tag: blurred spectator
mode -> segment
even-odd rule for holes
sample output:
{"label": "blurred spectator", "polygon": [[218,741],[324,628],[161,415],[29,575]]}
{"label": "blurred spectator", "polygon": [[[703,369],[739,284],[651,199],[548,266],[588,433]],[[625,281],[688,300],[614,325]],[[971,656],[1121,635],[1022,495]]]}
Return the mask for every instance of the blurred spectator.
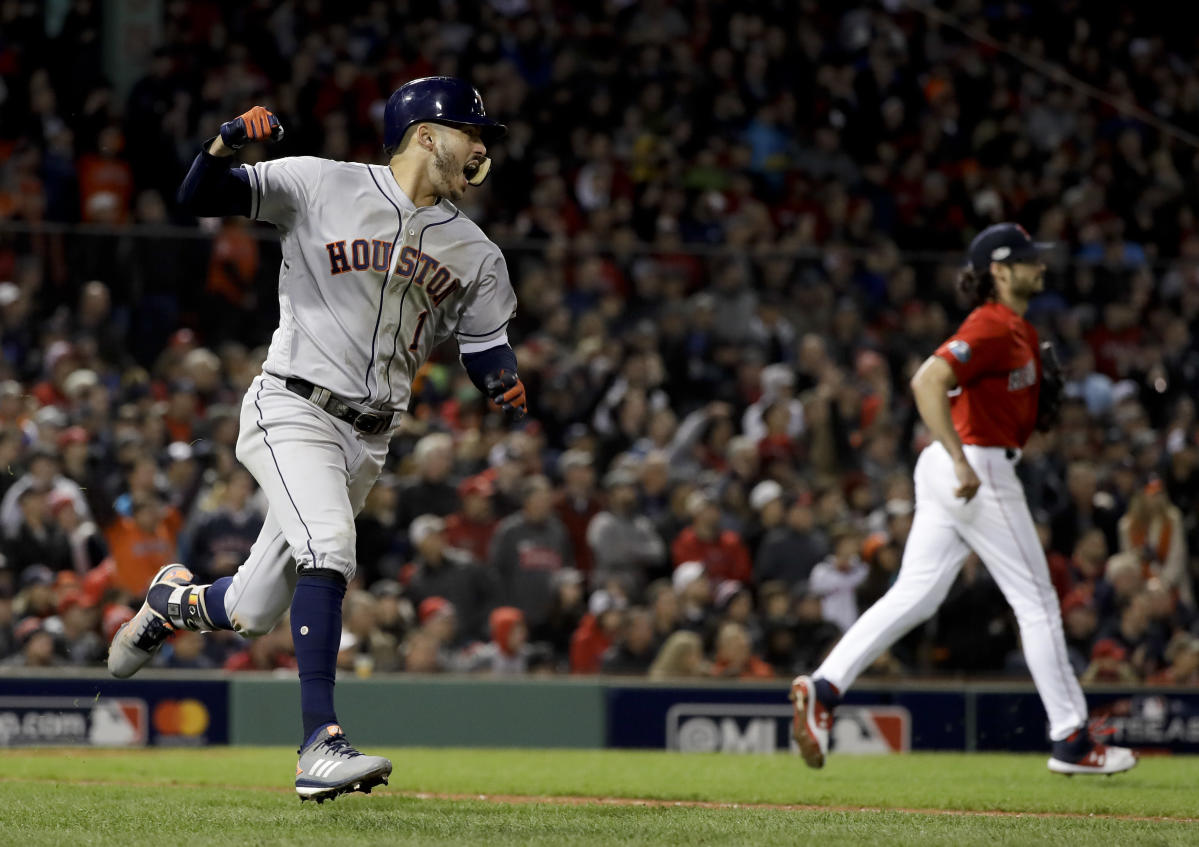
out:
{"label": "blurred spectator", "polygon": [[1102,620],[1112,622],[1120,612],[1144,587],[1143,567],[1138,553],[1118,553],[1109,558],[1105,566],[1103,578],[1096,583],[1094,593],[1094,602]]}
{"label": "blurred spectator", "polygon": [[[1016,649],[1017,641],[1009,606],[990,573],[976,555],[970,554],[965,560],[956,580],[950,588],[946,600],[936,613],[932,660],[937,667],[948,670],[971,671],[996,671],[1005,667],[1008,655]],[[1012,671],[1023,667],[1023,658],[1021,654],[1012,658]]]}
{"label": "blurred spectator", "polygon": [[710,673],[708,664],[704,658],[702,643],[700,636],[693,632],[682,630],[671,635],[662,646],[650,667],[648,675],[651,680],[663,680],[707,677]]}
{"label": "blurred spectator", "polygon": [[[441,597],[434,596],[423,599],[418,606],[419,632],[432,638],[437,650],[437,665],[439,670],[453,669],[458,664],[459,652],[453,647],[458,641],[458,617],[453,605]],[[479,642],[475,642],[461,652],[466,656]]]}
{"label": "blurred spectator", "polygon": [[667,580],[658,580],[649,585],[645,593],[654,633],[655,647],[660,646],[679,626],[681,613],[679,597],[675,592],[673,584]]}
{"label": "blurred spectator", "polygon": [[399,665],[398,643],[393,636],[379,628],[377,617],[377,600],[371,593],[363,590],[352,590],[347,592],[343,606],[343,636],[347,634],[352,637],[353,650],[344,663],[339,655],[338,668],[352,670],[360,676],[368,676],[375,671],[384,672],[396,670]]}
{"label": "blurred spectator", "polygon": [[796,617],[793,631],[795,647],[794,666],[806,672],[819,666],[829,651],[841,636],[841,630],[836,624],[826,619],[823,614],[823,598],[809,589],[806,583],[798,587],[795,603]]}
{"label": "blurred spectator", "polygon": [[672,544],[672,555],[676,568],[683,562],[698,561],[703,564],[708,577],[713,580],[730,579],[748,583],[753,576],[748,553],[738,534],[731,530],[721,530],[720,525],[721,514],[718,504],[706,493],[696,491],[688,498],[687,509],[692,519],[691,525],[681,531]]}
{"label": "blurred spectator", "polygon": [[564,452],[559,459],[558,466],[563,482],[563,488],[555,508],[558,515],[569,534],[576,567],[592,585],[598,587],[602,584],[592,579],[594,549],[589,541],[588,532],[595,516],[600,513],[603,505],[595,490],[596,478],[593,455],[582,449],[572,449]]}
{"label": "blurred spectator", "polygon": [[672,577],[672,587],[678,602],[678,625],[682,628],[702,633],[707,630],[712,612],[712,585],[703,563],[693,561],[682,563],[676,567]]}
{"label": "blurred spectator", "polygon": [[231,576],[246,560],[263,524],[264,518],[260,511],[251,504],[251,497],[256,487],[252,476],[243,468],[238,467],[231,472],[219,489],[216,508],[198,516],[188,531],[190,549],[183,552],[182,558],[201,583],[210,583],[223,576]]}
{"label": "blurred spectator", "polygon": [[1127,659],[1127,649],[1114,639],[1104,638],[1096,642],[1092,651],[1090,664],[1080,678],[1080,684],[1087,685],[1095,682],[1128,684],[1138,682],[1139,678],[1135,670]]}
{"label": "blurred spectator", "polygon": [[296,668],[289,620],[285,617],[268,633],[248,641],[245,647],[229,656],[224,665],[225,671],[272,671],[280,669],[292,669]]}
{"label": "blurred spectator", "polygon": [[448,480],[453,467],[453,441],[449,435],[442,433],[432,433],[421,438],[414,447],[412,457],[416,472],[414,477],[402,483],[398,494],[397,529],[406,532],[413,519],[422,514],[431,514],[441,517],[451,514],[459,508],[458,494],[455,488]]}
{"label": "blurred spectator", "polygon": [[1167,665],[1149,677],[1146,682],[1159,685],[1194,686],[1199,685],[1199,638],[1187,632],[1179,632],[1172,638],[1165,651],[1164,658]]}
{"label": "blurred spectator", "polygon": [[1153,573],[1158,574],[1184,605],[1194,608],[1194,601],[1185,530],[1180,510],[1170,502],[1160,479],[1154,479],[1134,495],[1126,513],[1119,520],[1120,551],[1138,553]]}
{"label": "blurred spectator", "polygon": [[753,654],[750,637],[744,626],[730,620],[721,626],[716,637],[716,652],[712,667],[712,674],[717,677],[744,679],[756,679],[771,678],[775,675],[773,668],[759,657]]}
{"label": "blurred spectator", "polygon": [[591,551],[594,565],[591,581],[594,587],[607,587],[614,581],[622,587],[626,595],[639,595],[648,581],[647,574],[665,561],[666,548],[649,519],[637,513],[637,479],[631,471],[619,468],[605,474],[604,483],[608,504],[607,509],[596,514],[587,529],[586,542]]}
{"label": "blurred spectator", "polygon": [[99,633],[100,609],[94,604],[89,604],[89,598],[78,587],[69,587],[59,594],[56,616],[45,620],[46,629],[56,637],[56,651],[68,663],[74,665],[89,665],[99,661],[106,656],[107,644],[101,641]]}
{"label": "blurred spectator", "polygon": [[1066,555],[1071,554],[1080,535],[1093,528],[1098,528],[1104,532],[1109,549],[1117,549],[1116,528],[1116,516],[1109,495],[1099,491],[1096,470],[1090,462],[1077,461],[1070,464],[1066,473],[1066,489],[1068,500],[1052,517],[1052,549]]}
{"label": "blurred spectator", "polygon": [[446,540],[451,547],[467,551],[479,562],[487,561],[490,544],[498,522],[494,515],[491,500],[494,493],[494,485],[485,475],[479,474],[467,478],[458,485],[458,493],[461,504],[461,509],[446,517],[445,528]]}
{"label": "blurred spectator", "polygon": [[402,586],[395,580],[384,579],[376,582],[370,586],[370,591],[377,599],[377,621],[380,628],[394,637],[398,643],[402,641],[404,636],[417,623],[417,613],[410,599],[406,597]]}
{"label": "blurred spectator", "polygon": [[540,626],[532,631],[532,639],[536,642],[548,644],[562,666],[568,666],[571,639],[586,612],[584,582],[581,572],[572,568],[565,568],[556,572],[551,580],[553,595],[548,614]]}
{"label": "blurred spectator", "polygon": [[70,544],[66,535],[53,519],[48,506],[49,488],[40,483],[24,488],[19,495],[18,502],[21,518],[15,532],[4,544],[4,553],[11,568],[22,570],[32,565],[44,565],[55,571],[73,569]]}
{"label": "blurred spectator", "polygon": [[523,500],[521,511],[501,521],[493,538],[489,561],[499,581],[501,597],[522,610],[529,626],[536,629],[547,620],[553,597],[553,577],[555,572],[573,565],[571,546],[566,528],[553,512],[553,492],[548,480],[540,475],[526,479],[522,488]]}
{"label": "blurred spectator", "polygon": [[588,609],[571,639],[570,650],[570,672],[577,674],[593,674],[599,672],[602,657],[618,638],[624,627],[625,601],[621,596],[600,588],[593,592],[588,602]]}
{"label": "blurred spectator", "polygon": [[832,537],[832,553],[813,568],[807,589],[821,597],[823,617],[846,631],[858,617],[856,589],[867,577],[870,568],[859,557],[860,539],[856,530],[847,525],[834,529]]}
{"label": "blurred spectator", "polygon": [[411,673],[435,673],[449,669],[443,661],[440,645],[436,637],[424,630],[414,630],[407,637],[401,647],[402,669]]}
{"label": "blurred spectator", "polygon": [[53,519],[66,535],[70,551],[71,562],[75,573],[82,575],[102,562],[108,555],[108,548],[103,536],[95,523],[80,516],[71,497],[63,492],[57,491],[50,494],[47,500],[47,505]]}
{"label": "blurred spectator", "polygon": [[355,518],[357,572],[364,584],[373,585],[378,579],[394,579],[399,576],[403,562],[402,549],[403,533],[399,532],[397,526],[398,494],[397,490],[398,482],[391,474],[382,474],[368,494],[363,509]]}
{"label": "blurred spectator", "polygon": [[1091,652],[1098,626],[1098,618],[1095,608],[1089,601],[1089,592],[1084,588],[1075,588],[1062,600],[1061,611],[1065,638],[1070,661],[1076,673],[1081,675],[1090,663]]}
{"label": "blurred spectator", "polygon": [[783,526],[787,512],[786,504],[782,487],[779,483],[773,480],[764,480],[753,487],[749,494],[748,502],[752,512],[749,523],[744,532],[744,540],[753,557],[761,549],[763,539],[772,531]]}
{"label": "blurred spectator", "polygon": [[459,641],[482,640],[486,638],[484,623],[496,602],[497,588],[494,571],[480,565],[466,552],[448,546],[445,529],[446,521],[434,515],[422,515],[414,520],[408,530],[415,557],[407,567],[409,595],[417,605],[429,597],[441,597],[450,602],[457,613],[459,624]]}
{"label": "blurred spectator", "polygon": [[157,493],[140,496],[131,503],[131,517],[118,517],[109,528],[107,538],[115,565],[114,584],[136,597],[141,597],[150,581],[157,571],[177,558],[177,541],[181,520],[178,512],[173,507],[165,506]]}
{"label": "blurred spectator", "polygon": [[790,586],[798,585],[809,578],[814,567],[827,555],[828,545],[823,532],[816,527],[814,514],[810,505],[801,498],[792,504],[787,511],[785,523],[767,532],[758,551],[754,569],[754,580],[759,585],[772,580],[779,580]]}
{"label": "blurred spectator", "polygon": [[59,492],[71,498],[79,515],[90,518],[91,512],[79,484],[61,474],[58,455],[49,448],[34,448],[29,457],[28,471],[8,488],[0,505],[0,522],[6,538],[14,535],[21,521],[20,496],[26,489],[35,486],[42,488],[46,493]]}
{"label": "blurred spectator", "polygon": [[179,630],[168,640],[161,653],[159,663],[162,667],[193,670],[208,670],[216,667],[216,663],[205,652],[205,638],[201,633],[188,630]]}
{"label": "blurred spectator", "polygon": [[64,663],[55,653],[55,645],[54,636],[49,632],[41,619],[34,617],[27,617],[17,623],[14,630],[17,652],[0,662],[3,666],[33,668],[53,667]]}
{"label": "blurred spectator", "polygon": [[479,645],[462,659],[462,669],[469,672],[486,672],[499,675],[524,674],[529,668],[529,662],[532,649],[528,642],[528,631],[523,614],[519,609],[509,606],[501,606],[493,610],[488,618],[491,640],[484,644]]}
{"label": "blurred spectator", "polygon": [[657,644],[651,615],[644,607],[633,607],[625,613],[623,629],[616,643],[607,649],[602,655],[599,669],[601,673],[615,675],[643,675],[647,673],[657,653]]}

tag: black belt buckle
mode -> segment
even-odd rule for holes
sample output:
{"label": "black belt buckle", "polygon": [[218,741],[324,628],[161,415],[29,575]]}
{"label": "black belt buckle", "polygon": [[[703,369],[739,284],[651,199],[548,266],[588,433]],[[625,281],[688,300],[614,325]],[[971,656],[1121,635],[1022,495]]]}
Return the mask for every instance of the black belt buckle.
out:
{"label": "black belt buckle", "polygon": [[382,433],[387,428],[389,421],[389,416],[384,416],[362,412],[355,413],[350,412],[354,415],[351,421],[352,426],[357,430],[364,433],[373,435]]}

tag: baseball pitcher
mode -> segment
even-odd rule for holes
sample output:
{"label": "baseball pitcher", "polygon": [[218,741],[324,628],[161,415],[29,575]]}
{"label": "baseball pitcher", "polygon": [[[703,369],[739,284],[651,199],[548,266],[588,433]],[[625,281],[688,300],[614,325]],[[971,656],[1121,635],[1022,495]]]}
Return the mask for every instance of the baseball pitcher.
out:
{"label": "baseball pitcher", "polygon": [[919,414],[936,440],[921,453],[915,468],[916,512],[898,576],[892,588],[851,626],[815,673],[795,678],[790,693],[795,707],[793,734],[806,764],[818,768],[825,763],[833,709],[864,668],[911,628],[930,617],[942,603],[970,550],[979,556],[1017,615],[1024,655],[1049,719],[1053,747],[1048,769],[1062,774],[1113,773],[1131,769],[1137,762],[1130,750],[1097,743],[1088,732],[1086,701],[1067,658],[1058,600],[1015,466],[1033,429],[1053,426],[1061,376],[1045,374],[1036,330],[1023,316],[1032,297],[1043,289],[1041,249],[1017,223],[1002,223],[987,228],[974,239],[959,284],[978,304],[951,338],[923,363],[911,382]]}
{"label": "baseball pitcher", "polygon": [[274,224],[281,234],[280,316],[263,369],[243,399],[237,453],[270,501],[265,524],[247,560],[233,577],[198,586],[184,565],[170,565],[155,575],[139,613],[114,636],[108,666],[116,677],[127,678],[147,663],[174,629],[232,629],[250,637],[266,633],[288,611],[299,673],[303,732],[295,783],[300,798],[322,800],[384,784],[393,767],[388,759],[360,754],[347,740],[335,715],[333,691],[343,595],[355,571],[355,518],[383,465],[391,436],[409,402],[412,378],[437,343],[453,335],[469,377],[515,422],[526,413],[525,396],[505,330],[517,304],[501,251],[453,204],[486,178],[491,165],[486,149],[506,128],[486,115],[479,93],[461,79],[434,77],[407,82],[386,103],[384,137],[388,165],[373,165],[295,156],[234,168],[232,154],[246,143],[281,139],[284,127],[261,105],[226,123],[196,158],[178,192],[181,206],[199,216],[242,215]]}

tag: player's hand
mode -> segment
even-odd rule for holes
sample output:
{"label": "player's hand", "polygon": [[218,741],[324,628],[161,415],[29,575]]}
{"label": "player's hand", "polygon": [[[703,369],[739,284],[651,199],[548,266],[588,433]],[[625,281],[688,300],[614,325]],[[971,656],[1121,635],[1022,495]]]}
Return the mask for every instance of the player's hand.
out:
{"label": "player's hand", "polygon": [[959,485],[955,492],[955,496],[961,498],[968,502],[974,497],[981,485],[980,480],[964,456],[954,461],[954,469]]}
{"label": "player's hand", "polygon": [[485,388],[489,397],[504,413],[506,420],[510,423],[516,423],[524,419],[527,413],[527,402],[525,388],[517,374],[511,371],[500,370],[485,377]]}
{"label": "player's hand", "polygon": [[276,142],[283,138],[284,130],[279,120],[272,112],[261,106],[256,106],[236,118],[223,124],[220,129],[220,137],[225,146],[233,150],[239,149],[249,142],[268,141]]}

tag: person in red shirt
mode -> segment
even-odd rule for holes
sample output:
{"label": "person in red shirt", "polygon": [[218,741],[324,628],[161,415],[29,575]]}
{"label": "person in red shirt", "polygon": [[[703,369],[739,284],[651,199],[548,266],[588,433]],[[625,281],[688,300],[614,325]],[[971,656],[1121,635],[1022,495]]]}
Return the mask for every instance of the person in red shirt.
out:
{"label": "person in red shirt", "polygon": [[492,537],[498,522],[494,515],[491,498],[494,493],[494,486],[490,479],[481,473],[467,478],[458,485],[458,493],[461,503],[461,509],[445,518],[445,536],[450,546],[470,552],[478,562],[486,562]]}
{"label": "person in red shirt", "polygon": [[672,560],[676,568],[684,562],[698,561],[704,564],[707,576],[714,583],[726,580],[748,583],[752,581],[752,566],[748,551],[737,532],[720,528],[720,510],[718,504],[706,493],[696,491],[689,497],[688,510],[692,516],[692,523],[678,534],[671,546]]}
{"label": "person in red shirt", "polygon": [[1015,465],[1037,424],[1042,370],[1038,333],[1023,316],[1030,301],[1043,287],[1042,249],[1019,224],[1005,223],[988,227],[973,240],[958,286],[976,305],[956,332],[927,359],[910,381],[918,411],[934,441],[922,451],[915,468],[916,511],[898,575],[888,592],[854,622],[814,674],[795,678],[790,694],[795,706],[793,733],[806,764],[822,768],[827,752],[833,710],[860,673],[911,628],[930,617],[942,603],[969,553],[976,552],[1015,611],[1026,661],[1049,718],[1053,751],[1047,765],[1053,773],[1114,773],[1132,768],[1137,761],[1129,749],[1105,746],[1089,736],[1087,703],[1068,659],[1058,599]]}

